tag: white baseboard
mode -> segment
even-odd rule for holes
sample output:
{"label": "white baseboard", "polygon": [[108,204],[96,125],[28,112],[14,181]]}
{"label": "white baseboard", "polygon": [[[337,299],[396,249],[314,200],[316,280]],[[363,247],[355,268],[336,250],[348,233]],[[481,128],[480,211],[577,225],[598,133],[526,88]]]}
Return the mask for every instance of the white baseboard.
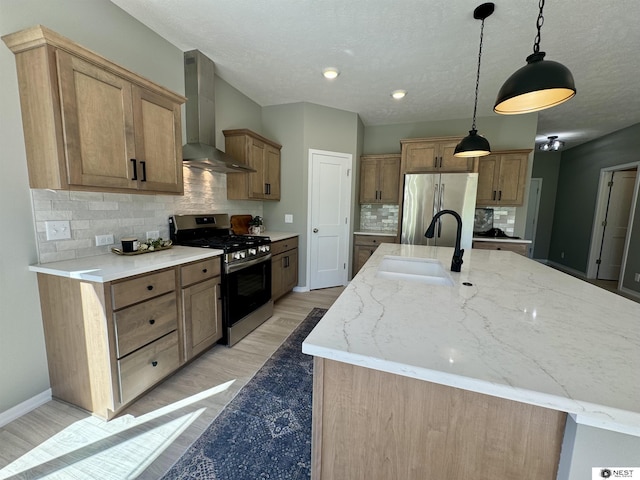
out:
{"label": "white baseboard", "polygon": [[52,393],[51,389],[47,389],[47,390],[5,411],[0,413],[0,428],[46,403],[52,399]]}
{"label": "white baseboard", "polygon": [[301,293],[308,292],[310,291],[308,287],[304,286],[297,286],[293,288],[293,292]]}
{"label": "white baseboard", "polygon": [[625,287],[623,287],[619,290],[630,296],[636,298],[640,300],[640,293],[638,292]]}

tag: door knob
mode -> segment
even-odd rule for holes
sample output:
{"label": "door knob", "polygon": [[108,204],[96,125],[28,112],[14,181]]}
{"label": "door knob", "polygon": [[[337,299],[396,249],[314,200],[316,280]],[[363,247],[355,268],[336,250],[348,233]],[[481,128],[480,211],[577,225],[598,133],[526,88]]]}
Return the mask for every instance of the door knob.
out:
{"label": "door knob", "polygon": [[313,233],[317,233],[318,231],[317,227],[316,229],[315,227],[313,230]]}

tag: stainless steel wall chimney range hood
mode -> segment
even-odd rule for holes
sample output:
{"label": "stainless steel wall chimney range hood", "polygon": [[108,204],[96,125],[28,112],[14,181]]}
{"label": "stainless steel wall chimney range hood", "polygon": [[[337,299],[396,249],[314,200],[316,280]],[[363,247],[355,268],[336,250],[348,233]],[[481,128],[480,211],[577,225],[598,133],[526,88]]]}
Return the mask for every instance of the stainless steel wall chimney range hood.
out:
{"label": "stainless steel wall chimney range hood", "polygon": [[198,50],[192,50],[184,53],[184,58],[186,109],[186,126],[187,142],[183,147],[183,155],[184,165],[219,172],[256,172],[252,167],[238,161],[215,147],[215,111],[214,88],[214,63]]}

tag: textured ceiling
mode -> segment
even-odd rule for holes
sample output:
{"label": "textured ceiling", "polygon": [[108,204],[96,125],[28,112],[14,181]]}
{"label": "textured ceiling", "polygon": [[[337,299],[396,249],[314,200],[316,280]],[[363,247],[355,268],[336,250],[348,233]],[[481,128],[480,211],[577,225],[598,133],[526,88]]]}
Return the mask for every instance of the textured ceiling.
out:
{"label": "textured ceiling", "polygon": [[[110,0],[182,50],[199,49],[216,63],[216,74],[262,106],[309,102],[359,113],[364,125],[381,125],[430,120],[467,118],[471,121],[481,21],[473,19],[473,10],[481,3],[476,0],[348,0]],[[571,147],[640,121],[640,27],[640,1],[620,0],[608,3],[592,0],[553,0],[545,3],[541,50],[547,52],[546,58],[563,63],[573,72],[578,92],[574,100],[539,113],[538,140],[556,134]],[[525,57],[532,52],[539,4],[534,0],[510,0],[496,4],[494,14],[485,20],[478,112],[478,130],[482,132],[482,117],[494,116],[492,109],[498,89],[510,74],[525,64]],[[321,76],[321,69],[334,66],[342,72],[336,80],[328,81]],[[397,88],[409,91],[403,101],[393,100],[389,94]]]}

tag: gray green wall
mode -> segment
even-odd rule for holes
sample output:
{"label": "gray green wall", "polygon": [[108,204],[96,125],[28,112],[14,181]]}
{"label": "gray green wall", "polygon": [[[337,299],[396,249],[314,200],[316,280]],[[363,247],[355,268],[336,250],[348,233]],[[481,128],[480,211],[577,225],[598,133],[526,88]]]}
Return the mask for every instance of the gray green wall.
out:
{"label": "gray green wall", "polygon": [[[549,251],[549,260],[580,272],[586,272],[601,169],[640,161],[640,123],[639,123],[563,152],[560,166],[552,233]],[[640,271],[640,211],[636,203],[634,223],[632,231],[625,278],[622,286],[640,293],[640,284],[632,281],[631,274]]]}
{"label": "gray green wall", "polygon": [[[278,231],[291,231],[299,233],[299,278],[298,285],[303,288],[307,286],[307,272],[308,212],[307,208],[309,191],[308,179],[309,171],[309,149],[323,150],[351,154],[355,165],[360,153],[359,141],[362,125],[357,114],[308,103],[298,103],[287,105],[264,107],[262,120],[268,136],[283,145],[281,153],[281,202],[264,202],[264,214],[268,229]],[[284,214],[293,214],[295,223],[289,224],[284,223]],[[355,180],[352,174],[352,193],[355,192]],[[352,200],[352,219],[354,218]]]}
{"label": "gray green wall", "polygon": [[532,173],[532,178],[542,178],[542,190],[540,194],[540,199],[533,256],[534,259],[548,259],[549,250],[549,246],[551,239],[557,187],[561,158],[561,152],[541,152],[539,151],[535,153]]}
{"label": "gray green wall", "polygon": [[[37,262],[33,213],[27,171],[14,55],[4,44],[0,44],[0,118],[0,135],[2,171],[0,182],[1,223],[12,230],[10,235],[3,235],[0,263],[0,389],[0,414],[13,407],[46,391],[49,387],[45,348],[37,288],[36,275],[28,271],[28,265]],[[0,5],[0,34],[4,35],[38,24],[42,24],[120,64],[177,92],[184,92],[182,66],[182,52],[108,1],[104,0],[79,1],[69,0],[1,0]]]}

